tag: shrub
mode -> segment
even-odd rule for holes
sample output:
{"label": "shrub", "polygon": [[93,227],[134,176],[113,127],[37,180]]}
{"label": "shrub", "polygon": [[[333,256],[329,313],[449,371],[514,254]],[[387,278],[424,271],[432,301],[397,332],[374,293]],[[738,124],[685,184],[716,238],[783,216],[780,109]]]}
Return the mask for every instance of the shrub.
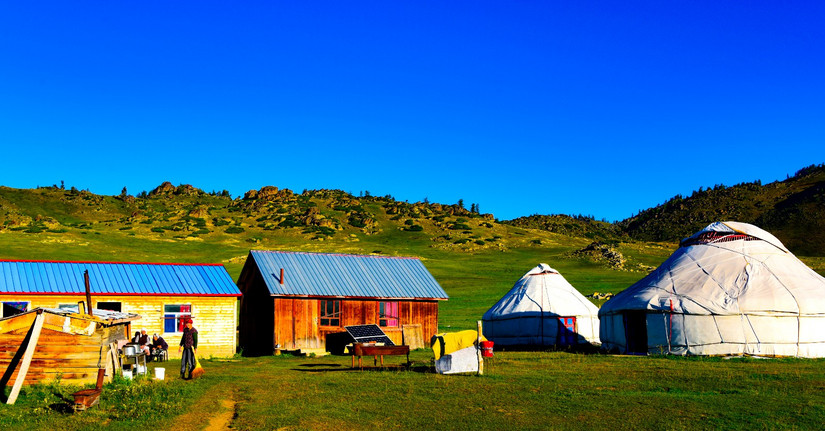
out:
{"label": "shrub", "polygon": [[414,224],[410,226],[409,226],[404,229],[406,231],[412,232],[416,232],[423,231],[423,227],[420,225]]}
{"label": "shrub", "polygon": [[203,228],[193,232],[196,235],[202,235],[207,234],[211,232],[209,229]]}
{"label": "shrub", "polygon": [[469,241],[470,243],[470,239],[462,238],[464,239],[459,239],[454,242],[454,244],[459,244],[459,245],[468,243]]}
{"label": "shrub", "polygon": [[284,227],[296,227],[303,226],[303,223],[297,218],[292,215],[288,215],[284,217],[284,218],[279,224],[279,226]]}
{"label": "shrub", "polygon": [[159,227],[154,227],[150,230],[153,232],[162,233],[165,231],[163,228]]}
{"label": "shrub", "polygon": [[230,234],[236,234],[244,232],[246,230],[242,227],[238,226],[232,226],[227,228],[224,232]]}
{"label": "shrub", "polygon": [[214,219],[213,220],[214,224],[216,227],[221,226],[229,225],[230,223],[231,222],[221,219],[216,218]]}
{"label": "shrub", "polygon": [[455,223],[449,227],[449,229],[454,230],[470,230],[473,229],[469,226],[463,223]]}
{"label": "shrub", "polygon": [[484,245],[486,241],[478,239],[480,240],[475,240],[474,242],[479,245]]}
{"label": "shrub", "polygon": [[131,226],[125,226],[118,229],[122,231],[129,230],[133,229],[133,227]]}

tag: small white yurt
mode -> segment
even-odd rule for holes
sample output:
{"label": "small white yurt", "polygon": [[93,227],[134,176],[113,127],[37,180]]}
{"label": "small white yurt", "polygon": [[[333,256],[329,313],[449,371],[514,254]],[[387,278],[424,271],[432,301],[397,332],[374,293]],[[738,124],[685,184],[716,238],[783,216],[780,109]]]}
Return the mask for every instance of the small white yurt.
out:
{"label": "small white yurt", "polygon": [[518,280],[512,289],[483,315],[483,335],[497,346],[568,346],[586,343],[598,343],[599,337],[598,308],[580,293],[555,270],[546,264],[540,264]]}
{"label": "small white yurt", "polygon": [[737,355],[825,357],[825,279],[799,260],[774,236],[750,224],[734,222],[716,222],[681,242],[680,247],[657,269],[604,304],[600,309],[601,339],[603,348],[628,353],[652,354],[663,353],[686,355]]}

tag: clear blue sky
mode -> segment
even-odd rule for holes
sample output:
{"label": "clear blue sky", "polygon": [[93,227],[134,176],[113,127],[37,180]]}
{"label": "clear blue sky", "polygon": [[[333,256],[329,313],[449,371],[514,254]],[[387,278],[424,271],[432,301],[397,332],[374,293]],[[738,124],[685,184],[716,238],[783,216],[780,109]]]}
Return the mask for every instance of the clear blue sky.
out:
{"label": "clear blue sky", "polygon": [[531,214],[588,214],[613,221],[702,187],[756,180],[775,181],[807,165],[825,162],[825,2],[721,1],[582,2],[578,1],[366,2],[25,1],[0,3],[0,185],[23,188],[64,183],[101,194],[118,194],[125,185],[133,195],[167,181],[190,184],[208,191],[227,189],[235,196],[268,185],[295,190],[329,188],[393,196],[400,200],[454,203],[460,198],[503,220]]}

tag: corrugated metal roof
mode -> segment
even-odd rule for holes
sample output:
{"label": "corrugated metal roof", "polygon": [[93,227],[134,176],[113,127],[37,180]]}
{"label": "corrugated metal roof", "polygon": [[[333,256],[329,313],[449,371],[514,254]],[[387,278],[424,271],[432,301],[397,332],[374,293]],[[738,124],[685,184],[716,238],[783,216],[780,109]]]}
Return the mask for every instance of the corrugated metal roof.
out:
{"label": "corrugated metal roof", "polygon": [[147,263],[92,262],[31,261],[0,261],[0,294],[16,293],[27,294],[64,294],[68,295],[85,294],[84,271],[89,270],[90,286],[93,295],[171,295],[194,296],[240,296],[241,293],[223,266],[218,264],[169,264]]}
{"label": "corrugated metal roof", "polygon": [[[272,295],[288,295],[334,297],[447,299],[449,297],[418,258],[294,252],[252,250],[250,254],[260,271]],[[280,268],[285,269],[284,284],[280,284]]]}

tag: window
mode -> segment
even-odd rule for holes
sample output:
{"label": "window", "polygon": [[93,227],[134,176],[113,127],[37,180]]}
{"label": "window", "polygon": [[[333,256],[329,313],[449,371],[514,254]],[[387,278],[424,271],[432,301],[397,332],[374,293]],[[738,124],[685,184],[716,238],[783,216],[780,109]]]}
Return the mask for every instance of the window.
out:
{"label": "window", "polygon": [[58,309],[76,312],[78,312],[78,304],[76,303],[61,303],[59,304],[58,305]]}
{"label": "window", "polygon": [[379,312],[379,326],[386,327],[398,327],[399,321],[398,302],[378,302]]}
{"label": "window", "polygon": [[320,300],[320,326],[340,326],[340,308],[341,300]]}
{"label": "window", "polygon": [[0,317],[8,317],[27,312],[29,307],[29,301],[8,301],[6,302],[2,302],[2,314],[0,314]]}
{"label": "window", "polygon": [[99,309],[112,311],[121,312],[121,302],[97,302],[96,307],[97,308]]}
{"label": "window", "polygon": [[164,333],[178,333],[183,332],[185,321],[191,318],[191,305],[174,305],[166,304],[164,307]]}

